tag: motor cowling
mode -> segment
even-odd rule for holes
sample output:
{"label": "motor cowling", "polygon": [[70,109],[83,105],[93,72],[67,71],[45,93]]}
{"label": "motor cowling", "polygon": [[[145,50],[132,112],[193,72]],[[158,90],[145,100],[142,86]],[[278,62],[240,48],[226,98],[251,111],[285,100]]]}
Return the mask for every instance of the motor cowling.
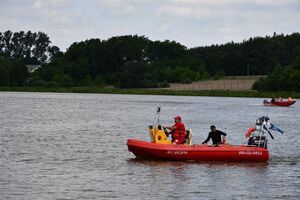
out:
{"label": "motor cowling", "polygon": [[255,146],[262,148],[268,149],[267,148],[267,141],[266,136],[251,136],[248,140],[248,145]]}

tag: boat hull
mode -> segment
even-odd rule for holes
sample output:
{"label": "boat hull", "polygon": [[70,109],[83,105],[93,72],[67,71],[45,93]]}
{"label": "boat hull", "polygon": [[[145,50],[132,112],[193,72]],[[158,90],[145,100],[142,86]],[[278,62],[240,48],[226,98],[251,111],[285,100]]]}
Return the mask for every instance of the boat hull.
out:
{"label": "boat hull", "polygon": [[281,101],[269,102],[267,101],[263,102],[265,106],[279,106],[286,107],[292,105],[297,101],[294,100],[292,101]]}
{"label": "boat hull", "polygon": [[235,162],[268,162],[269,154],[267,149],[256,147],[251,146],[235,145],[221,145],[217,146],[205,145],[197,145],[193,146],[170,144],[169,145],[163,144],[158,144],[150,142],[141,141],[141,140],[128,139],[127,143],[129,151],[133,153],[136,157],[150,159],[178,160],[184,160],[207,161]]}

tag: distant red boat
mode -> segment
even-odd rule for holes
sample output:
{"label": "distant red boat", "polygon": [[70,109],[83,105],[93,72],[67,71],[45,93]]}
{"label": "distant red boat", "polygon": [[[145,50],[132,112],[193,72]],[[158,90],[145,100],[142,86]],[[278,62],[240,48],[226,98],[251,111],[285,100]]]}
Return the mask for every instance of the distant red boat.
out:
{"label": "distant red boat", "polygon": [[271,101],[273,100],[270,101],[264,100],[263,103],[265,106],[279,106],[286,107],[291,105],[295,103],[297,101],[295,100],[284,100],[274,99],[276,100]]}
{"label": "distant red boat", "polygon": [[171,144],[160,144],[138,140],[128,139],[127,143],[129,152],[130,151],[137,157],[149,159],[179,160],[209,161],[234,162],[267,162],[269,157],[269,153],[267,149],[255,146],[239,145],[227,145],[227,144],[215,146],[209,145],[194,145],[194,146]]}

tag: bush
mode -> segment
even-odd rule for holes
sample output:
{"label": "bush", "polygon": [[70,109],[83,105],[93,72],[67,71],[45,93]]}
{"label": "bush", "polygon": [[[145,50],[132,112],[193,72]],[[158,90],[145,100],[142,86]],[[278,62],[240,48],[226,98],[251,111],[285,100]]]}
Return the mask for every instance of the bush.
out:
{"label": "bush", "polygon": [[160,85],[158,87],[162,88],[166,88],[170,87],[170,85],[166,80],[162,82],[161,82],[157,85]]}
{"label": "bush", "polygon": [[23,86],[23,85],[26,81],[29,75],[27,67],[21,62],[16,60],[11,59],[0,56],[0,86]]}
{"label": "bush", "polygon": [[297,58],[294,63],[285,68],[281,67],[282,66],[277,66],[273,72],[268,75],[268,77],[259,79],[259,80],[254,83],[253,88],[259,91],[300,91],[300,70],[298,70],[298,68],[300,69],[300,59],[298,58]]}
{"label": "bush", "polygon": [[46,83],[46,86],[51,88],[54,87],[59,87],[59,84],[55,81],[50,81]]}
{"label": "bush", "polygon": [[66,75],[62,75],[64,76],[62,77],[60,85],[65,87],[69,87],[72,86],[74,82],[72,77],[68,75],[64,74]]}
{"label": "bush", "polygon": [[215,79],[213,80],[218,80],[224,77],[225,75],[224,71],[217,71],[213,78]]}
{"label": "bush", "polygon": [[34,87],[43,87],[47,85],[47,83],[43,80],[38,77],[30,77],[30,79],[29,77],[25,83],[25,86]]}
{"label": "bush", "polygon": [[105,85],[105,81],[103,80],[102,76],[98,76],[94,79],[93,84],[95,86],[103,87]]}
{"label": "bush", "polygon": [[185,77],[182,81],[181,79],[181,83],[189,84],[192,83],[191,79],[189,77]]}

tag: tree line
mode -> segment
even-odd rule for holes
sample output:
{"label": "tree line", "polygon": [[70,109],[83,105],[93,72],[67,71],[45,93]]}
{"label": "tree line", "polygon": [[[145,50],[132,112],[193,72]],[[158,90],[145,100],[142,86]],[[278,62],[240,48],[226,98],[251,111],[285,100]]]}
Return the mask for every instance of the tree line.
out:
{"label": "tree line", "polygon": [[36,65],[43,64],[50,61],[53,56],[61,53],[58,47],[54,46],[49,46],[51,42],[49,38],[46,34],[42,32],[34,33],[30,31],[26,32],[22,31],[18,32],[13,32],[9,30],[4,32],[0,32],[0,86],[23,86],[29,78],[29,74],[26,65]]}
{"label": "tree line", "polygon": [[293,63],[292,63],[286,67],[279,65],[265,78],[262,78],[255,82],[255,83],[252,88],[260,91],[295,91],[300,92],[300,56],[298,56]]}
{"label": "tree line", "polygon": [[189,50],[190,55],[195,56],[203,60],[206,64],[206,68],[210,74],[214,74],[219,71],[223,72],[227,75],[231,76],[240,75],[266,75],[272,72],[278,65],[282,66],[286,66],[292,63],[300,53],[300,34],[296,33],[289,35],[284,35],[282,34],[278,35],[274,32],[273,36],[259,37],[251,38],[240,43],[235,43],[233,42],[222,45],[214,45],[206,47],[202,47],[194,48]]}
{"label": "tree line", "polygon": [[[29,75],[21,85],[34,86],[65,86],[112,85],[122,88],[134,88],[167,87],[169,83],[174,82],[188,83],[210,78],[218,78],[222,76],[249,75],[263,75],[283,72],[277,68],[286,70],[291,74],[297,74],[297,68],[291,67],[300,53],[300,34],[296,33],[289,35],[277,35],[251,38],[240,43],[233,42],[221,45],[214,45],[189,49],[177,42],[168,40],[162,41],[153,41],[144,36],[132,35],[113,37],[106,40],[94,39],[73,43],[63,54],[58,47],[50,46],[51,41],[45,33],[17,32],[6,31],[0,34],[0,56],[13,60],[17,60],[26,64],[37,63],[43,66]],[[262,86],[270,83],[265,80],[263,84],[256,84],[255,89],[261,90]],[[291,78],[291,85],[295,85],[294,78]]]}
{"label": "tree line", "polygon": [[51,42],[49,38],[45,33],[41,32],[35,33],[30,31],[26,32],[22,31],[18,32],[13,32],[9,30],[5,32],[0,32],[0,55],[13,59],[17,59],[22,61],[26,64],[40,64],[50,60],[52,56],[60,52],[58,46],[50,46]]}

